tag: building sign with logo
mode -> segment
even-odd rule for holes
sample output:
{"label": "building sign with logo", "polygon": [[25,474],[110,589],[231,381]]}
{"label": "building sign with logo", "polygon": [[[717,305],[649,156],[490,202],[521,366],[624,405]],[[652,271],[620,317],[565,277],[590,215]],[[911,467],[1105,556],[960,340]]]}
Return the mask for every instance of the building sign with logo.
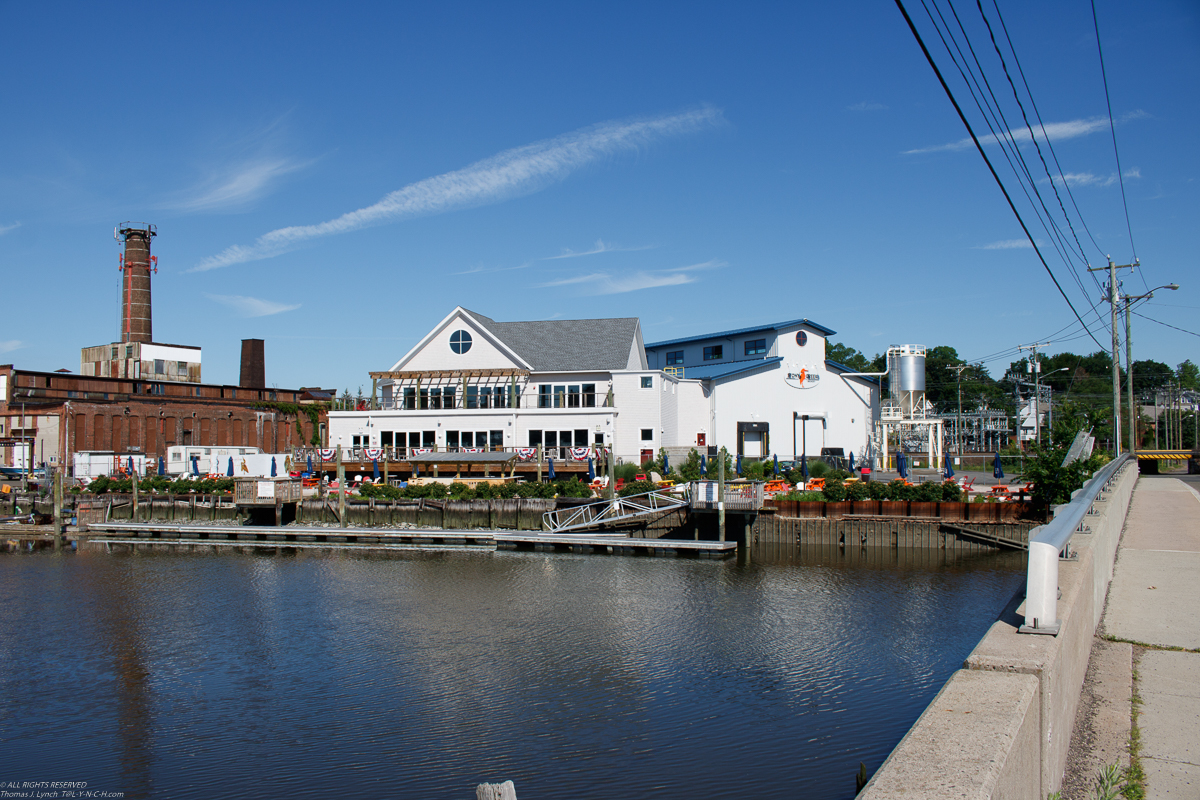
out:
{"label": "building sign with logo", "polygon": [[810,365],[805,365],[797,363],[787,363],[785,367],[785,382],[794,388],[803,389],[813,388],[819,384],[821,375]]}

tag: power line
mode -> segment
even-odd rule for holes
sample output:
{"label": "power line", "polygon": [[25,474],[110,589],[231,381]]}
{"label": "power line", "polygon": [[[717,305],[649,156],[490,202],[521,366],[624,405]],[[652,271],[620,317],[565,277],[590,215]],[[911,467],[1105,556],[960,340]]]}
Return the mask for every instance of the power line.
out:
{"label": "power line", "polygon": [[1130,312],[1137,316],[1181,332],[1187,333],[1191,335],[1200,337],[1200,333],[1198,333],[1175,326],[1147,316],[1138,312]]}
{"label": "power line", "polygon": [[[1112,113],[1111,102],[1098,27],[1098,20],[1095,5],[1095,0],[1091,0],[1091,5],[1098,52],[1112,138],[1119,182],[1126,221],[1134,262],[1138,262],[1136,247],[1133,238],[1121,165],[1115,132],[1115,125]],[[1142,279],[1148,290],[1148,285],[1143,274]]]}

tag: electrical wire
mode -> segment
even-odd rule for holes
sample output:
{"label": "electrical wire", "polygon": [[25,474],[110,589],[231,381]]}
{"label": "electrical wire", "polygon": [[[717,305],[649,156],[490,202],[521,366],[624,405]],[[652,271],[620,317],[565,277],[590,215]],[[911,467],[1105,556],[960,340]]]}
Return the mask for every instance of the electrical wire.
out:
{"label": "electrical wire", "polygon": [[1200,337],[1200,333],[1181,328],[1145,315],[1135,311],[1131,312],[1131,313],[1142,318],[1181,332]]}
{"label": "electrical wire", "polygon": [[[986,72],[976,53],[966,29],[951,0],[946,1],[979,73],[977,77],[945,16],[935,0],[931,0],[939,19],[935,19],[926,2],[922,0],[923,7],[951,60],[964,82],[994,140],[999,145],[1025,196],[1056,251],[1090,306],[1095,310],[1096,304],[1090,300],[1090,293],[1084,286],[1067,253],[1071,250],[1061,229],[1050,212],[1037,189],[1036,182],[1012,133],[1012,128],[1005,117],[1000,103],[987,79]],[[1082,262],[1087,265],[1086,255],[1081,252]],[[1093,283],[1098,285],[1093,274]]]}
{"label": "electrical wire", "polygon": [[[1129,238],[1134,262],[1138,261],[1136,248],[1133,237],[1121,165],[1115,132],[1115,125],[1112,113],[1111,102],[1103,56],[1095,4],[1095,0],[1091,0],[1091,5],[1099,59],[1113,144],[1119,182]],[[1148,285],[1143,274],[1142,280],[1148,290]]]}

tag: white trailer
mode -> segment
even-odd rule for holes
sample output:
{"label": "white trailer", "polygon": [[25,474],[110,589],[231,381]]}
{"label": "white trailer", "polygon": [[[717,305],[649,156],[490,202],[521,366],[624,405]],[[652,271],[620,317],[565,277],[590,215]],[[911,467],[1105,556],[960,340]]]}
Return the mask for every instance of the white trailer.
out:
{"label": "white trailer", "polygon": [[147,456],[143,453],[119,453],[112,451],[80,451],[73,454],[73,477],[91,479],[105,476],[112,476],[128,471],[132,459],[134,472],[145,477],[147,465]]}
{"label": "white trailer", "polygon": [[235,470],[240,458],[262,454],[261,448],[255,447],[209,447],[182,445],[168,447],[165,465],[167,475],[177,477],[196,475],[202,476],[217,473],[224,474],[228,467],[228,459],[232,457],[235,463]]}

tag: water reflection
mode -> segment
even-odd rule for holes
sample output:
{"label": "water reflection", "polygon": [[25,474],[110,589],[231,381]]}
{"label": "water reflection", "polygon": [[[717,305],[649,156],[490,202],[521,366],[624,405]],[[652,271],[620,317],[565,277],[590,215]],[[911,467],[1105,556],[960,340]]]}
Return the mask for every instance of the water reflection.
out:
{"label": "water reflection", "polygon": [[[411,553],[382,557],[306,551],[280,556],[238,554],[30,555],[0,557],[0,742],[12,763],[29,765],[21,780],[68,774],[130,797],[327,797],[464,797],[478,781],[514,779],[521,797],[684,797],[699,783],[713,797],[795,797],[850,797],[859,760],[875,769],[1022,583],[1022,557],[1002,556],[947,559],[939,553],[773,547],[758,547],[747,563],[518,553]],[[43,677],[32,692],[15,675],[31,666]]]}

